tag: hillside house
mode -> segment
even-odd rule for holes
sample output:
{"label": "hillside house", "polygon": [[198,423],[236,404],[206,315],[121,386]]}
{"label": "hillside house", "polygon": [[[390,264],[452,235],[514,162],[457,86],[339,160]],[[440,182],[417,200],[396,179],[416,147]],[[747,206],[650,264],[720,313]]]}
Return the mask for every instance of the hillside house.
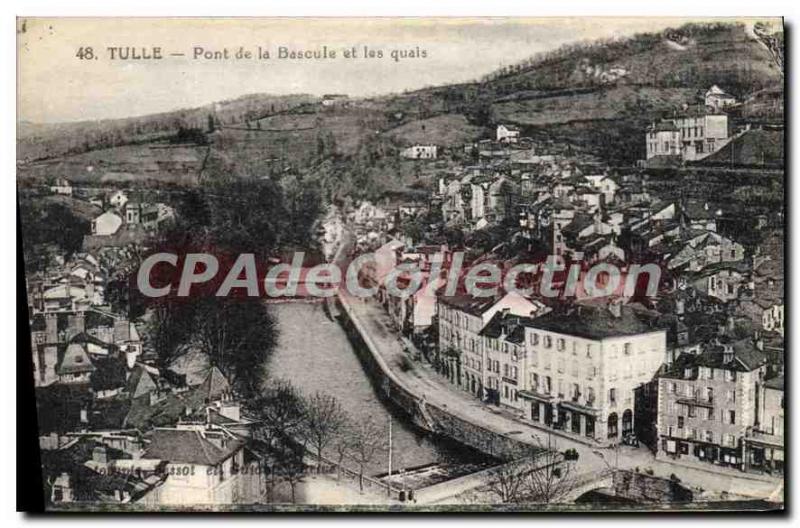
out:
{"label": "hillside house", "polygon": [[407,159],[422,159],[424,160],[437,159],[438,153],[438,147],[435,145],[413,145],[400,151],[400,156]]}
{"label": "hillside house", "polygon": [[683,161],[690,161],[702,159],[723,147],[730,141],[728,127],[728,118],[725,114],[712,113],[695,109],[687,110],[678,116],[651,124],[646,133],[646,160],[658,156],[680,157]]}
{"label": "hillside house", "polygon": [[108,195],[107,199],[107,203],[111,206],[117,208],[123,208],[128,201],[128,197],[126,192],[122,190],[117,190]]}
{"label": "hillside house", "polygon": [[712,85],[705,93],[704,97],[705,105],[714,112],[718,112],[736,104],[737,102],[736,98],[732,95],[726,92],[716,85]]}
{"label": "hillside house", "polygon": [[499,124],[496,129],[496,142],[515,143],[519,140],[520,134],[520,129],[516,126],[505,124]]}
{"label": "hillside house", "polygon": [[73,188],[70,182],[64,178],[60,177],[55,180],[54,184],[50,186],[50,192],[57,194],[68,196],[72,196],[73,192]]}
{"label": "hillside house", "polygon": [[686,269],[690,271],[699,271],[713,264],[737,262],[744,260],[744,250],[743,245],[708,230],[697,234],[688,240],[683,246],[667,263],[668,269]]}

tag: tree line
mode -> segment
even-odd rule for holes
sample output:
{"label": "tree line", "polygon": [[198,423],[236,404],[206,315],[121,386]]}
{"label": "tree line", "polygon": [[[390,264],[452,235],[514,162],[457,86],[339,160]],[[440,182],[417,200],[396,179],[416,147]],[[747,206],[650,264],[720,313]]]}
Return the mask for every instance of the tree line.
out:
{"label": "tree line", "polygon": [[316,460],[316,471],[321,472],[326,465],[325,459],[335,461],[337,468],[337,478],[341,479],[344,466],[355,465],[359,476],[359,487],[363,491],[365,473],[367,468],[386,448],[384,429],[371,417],[364,418],[351,416],[334,396],[321,392],[303,395],[287,380],[275,380],[265,386],[260,395],[246,404],[249,412],[257,421],[256,438],[266,445],[271,455],[263,459],[264,472],[267,476],[267,502],[275,501],[275,488],[278,483],[285,482],[290,486],[292,503],[296,498],[296,486],[307,472],[306,454],[311,454]]}

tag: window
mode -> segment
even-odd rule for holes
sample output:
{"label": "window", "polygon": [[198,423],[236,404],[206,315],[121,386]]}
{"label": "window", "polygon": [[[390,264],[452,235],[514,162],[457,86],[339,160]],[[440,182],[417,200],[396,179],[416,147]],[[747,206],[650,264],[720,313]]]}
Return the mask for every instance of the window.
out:
{"label": "window", "polygon": [[690,405],[689,407],[688,405],[688,417],[693,418],[696,416],[696,409],[695,407]]}
{"label": "window", "polygon": [[706,442],[713,443],[714,439],[714,436],[712,431],[708,430],[706,430],[704,435],[704,439]]}
{"label": "window", "polygon": [[593,404],[595,400],[595,395],[594,388],[592,387],[588,387],[587,390],[586,400],[589,405]]}
{"label": "window", "polygon": [[592,346],[591,344],[587,344],[586,347],[586,356],[587,358],[591,358],[592,356]]}
{"label": "window", "polygon": [[571,394],[573,401],[578,401],[580,397],[580,390],[579,385],[575,383],[572,387],[572,394]]}
{"label": "window", "polygon": [[560,351],[564,351],[565,349],[565,340],[562,338],[558,338],[557,343],[557,350]]}
{"label": "window", "polygon": [[545,393],[549,395],[552,391],[552,381],[550,376],[546,376],[545,379]]}
{"label": "window", "polygon": [[534,346],[538,345],[539,341],[539,335],[536,333],[532,333],[531,336],[530,340],[531,342]]}
{"label": "window", "polygon": [[678,429],[683,429],[684,425],[684,418],[683,416],[679,416],[678,419]]}
{"label": "window", "polygon": [[671,394],[675,394],[677,391],[677,384],[674,382],[670,382],[669,387],[669,391]]}
{"label": "window", "polygon": [[547,335],[548,336],[544,336],[544,341],[543,343],[545,348],[551,348],[552,346],[552,340],[551,336]]}
{"label": "window", "polygon": [[727,446],[734,447],[736,444],[736,440],[734,435],[730,434],[726,434],[725,437],[725,443]]}
{"label": "window", "polygon": [[625,356],[629,356],[630,355],[632,350],[632,346],[631,343],[625,343],[624,346],[624,354]]}
{"label": "window", "polygon": [[616,403],[616,390],[615,388],[611,388],[608,392],[608,398],[611,405],[615,405]]}
{"label": "window", "polygon": [[713,409],[711,408],[706,408],[706,420],[711,421],[713,421],[714,420]]}
{"label": "window", "polygon": [[534,391],[538,391],[539,385],[539,379],[538,374],[534,373],[533,373],[531,378],[531,382],[532,388]]}
{"label": "window", "polygon": [[735,425],[736,422],[735,417],[735,411],[733,410],[729,410],[728,417],[728,423],[732,425]]}

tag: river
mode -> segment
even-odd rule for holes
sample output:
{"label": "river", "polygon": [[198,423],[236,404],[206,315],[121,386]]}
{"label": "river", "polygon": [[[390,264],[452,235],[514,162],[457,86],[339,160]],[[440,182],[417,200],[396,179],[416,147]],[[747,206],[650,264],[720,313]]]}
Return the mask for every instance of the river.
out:
{"label": "river", "polygon": [[[338,399],[351,418],[357,421],[370,417],[378,423],[385,424],[387,439],[388,434],[390,411],[379,398],[354,351],[346,334],[339,324],[328,319],[321,304],[296,302],[270,305],[278,323],[279,335],[278,344],[269,364],[269,376],[273,379],[283,378],[289,380],[305,395],[319,391],[329,393]],[[438,437],[428,434],[407,422],[402,414],[392,413],[392,463],[393,471],[435,463],[446,463],[450,467],[474,463],[479,454]],[[371,476],[388,472],[388,451],[378,454],[366,470]]]}

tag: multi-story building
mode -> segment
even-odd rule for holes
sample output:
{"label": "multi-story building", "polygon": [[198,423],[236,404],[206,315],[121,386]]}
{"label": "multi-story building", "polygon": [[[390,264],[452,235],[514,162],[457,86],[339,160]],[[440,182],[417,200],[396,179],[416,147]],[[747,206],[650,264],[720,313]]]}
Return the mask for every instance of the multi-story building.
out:
{"label": "multi-story building", "polygon": [[532,301],[516,293],[507,293],[499,299],[473,297],[468,295],[440,296],[437,301],[437,317],[439,333],[439,359],[441,372],[454,384],[482,399],[488,396],[484,389],[487,385],[486,375],[488,371],[481,332],[494,315],[500,312],[526,317],[534,316],[543,312],[546,308],[541,303]]}
{"label": "multi-story building", "polygon": [[658,379],[657,429],[658,433],[657,458],[702,461],[717,465],[739,467],[744,463],[744,438],[749,428],[760,422],[760,400],[767,368],[766,357],[750,339],[708,346],[701,354],[682,354]]}
{"label": "multi-story building", "polygon": [[762,391],[758,403],[758,421],[752,428],[748,428],[744,442],[746,455],[746,469],[759,469],[771,472],[784,472],[784,408],[785,404],[784,385],[784,376],[782,375],[765,381],[762,385]]}
{"label": "multi-story building", "polygon": [[651,327],[630,308],[613,301],[609,306],[578,306],[571,310],[552,312],[525,322],[525,361],[524,388],[518,395],[527,402],[522,406],[532,421],[590,438],[604,444],[617,442],[626,434],[635,432],[635,390],[653,379],[666,358],[666,330]]}
{"label": "multi-story building", "polygon": [[727,115],[714,113],[699,109],[687,110],[683,114],[652,124],[646,132],[646,159],[650,159],[656,156],[679,156],[684,160],[699,160],[720,149],[729,142],[728,125]]}

